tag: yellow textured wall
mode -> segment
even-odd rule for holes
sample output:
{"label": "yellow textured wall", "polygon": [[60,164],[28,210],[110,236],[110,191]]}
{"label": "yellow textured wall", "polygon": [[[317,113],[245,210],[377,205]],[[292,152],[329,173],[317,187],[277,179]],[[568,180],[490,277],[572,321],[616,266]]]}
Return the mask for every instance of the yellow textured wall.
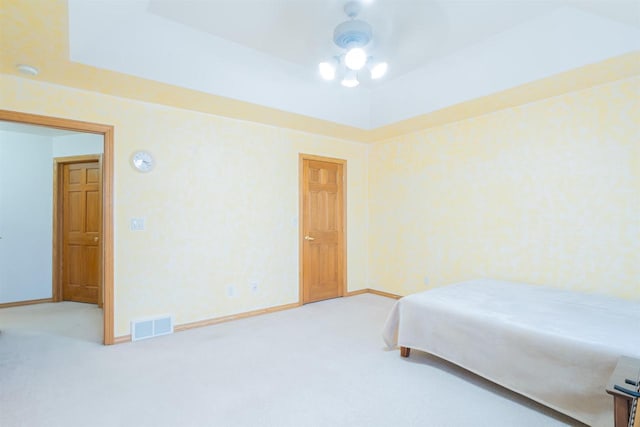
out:
{"label": "yellow textured wall", "polygon": [[[129,334],[129,321],[134,318],[162,314],[173,314],[177,324],[185,323],[298,301],[298,152],[347,159],[348,285],[350,291],[366,287],[367,240],[366,213],[367,145],[280,128],[115,97],[3,75],[0,79],[0,108],[4,109],[115,125],[115,335]],[[128,163],[134,149],[148,149],[155,156],[157,164],[151,174],[136,173]],[[135,233],[128,229],[131,217],[145,217],[147,230]],[[236,286],[237,296],[229,299],[226,287],[231,284]],[[248,282],[259,281],[259,292],[251,293]]]}
{"label": "yellow textured wall", "polygon": [[[604,292],[633,299],[640,295],[640,77],[627,79],[387,140],[371,145],[79,90],[0,74],[0,108],[115,125],[115,336],[128,335],[130,319],[159,314],[174,314],[179,324],[298,301],[298,152],[342,158],[348,160],[348,285],[350,291],[370,287],[402,295],[472,277],[492,277]],[[157,159],[157,166],[151,174],[134,173],[128,162],[134,149],[149,149]],[[129,221],[133,216],[146,218],[146,232],[130,232]],[[225,291],[230,284],[236,285],[237,297],[228,298]],[[249,281],[260,282],[258,294],[249,291]]]}
{"label": "yellow textured wall", "polygon": [[635,77],[387,140],[372,147],[369,170],[370,214],[370,287],[403,295],[461,280],[479,277],[508,279],[611,294],[636,299],[640,297],[640,77]]}

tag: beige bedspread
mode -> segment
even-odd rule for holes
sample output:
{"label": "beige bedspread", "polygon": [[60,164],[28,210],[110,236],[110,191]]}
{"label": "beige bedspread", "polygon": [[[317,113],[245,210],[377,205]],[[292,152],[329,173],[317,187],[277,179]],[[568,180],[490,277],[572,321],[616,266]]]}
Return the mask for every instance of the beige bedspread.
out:
{"label": "beige bedspread", "polygon": [[481,279],[451,285],[408,296],[397,301],[384,325],[383,336],[388,347],[403,346],[428,352],[457,364],[492,381],[593,426],[611,426],[613,421],[612,398],[605,393],[605,387],[620,355],[640,358],[640,303],[599,295],[566,291],[553,288],[487,279]]}

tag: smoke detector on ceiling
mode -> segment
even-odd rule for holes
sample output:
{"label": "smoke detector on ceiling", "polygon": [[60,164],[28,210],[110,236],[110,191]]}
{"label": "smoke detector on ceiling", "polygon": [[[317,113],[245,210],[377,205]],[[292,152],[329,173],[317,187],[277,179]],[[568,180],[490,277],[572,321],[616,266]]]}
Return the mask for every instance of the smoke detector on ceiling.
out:
{"label": "smoke detector on ceiling", "polygon": [[20,73],[33,76],[37,76],[39,74],[39,70],[36,68],[32,66],[25,64],[18,64],[16,67]]}

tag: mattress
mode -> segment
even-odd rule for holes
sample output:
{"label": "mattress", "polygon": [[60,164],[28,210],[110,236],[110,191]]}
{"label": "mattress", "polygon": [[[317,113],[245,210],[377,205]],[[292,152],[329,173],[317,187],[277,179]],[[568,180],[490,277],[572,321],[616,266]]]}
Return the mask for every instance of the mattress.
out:
{"label": "mattress", "polygon": [[590,425],[597,426],[610,426],[613,422],[613,400],[604,390],[620,356],[640,357],[640,303],[595,294],[581,293],[541,286],[487,279],[459,283],[408,296],[397,301],[389,315],[383,330],[383,337],[388,347],[402,346],[427,352],[443,358],[501,385]]}

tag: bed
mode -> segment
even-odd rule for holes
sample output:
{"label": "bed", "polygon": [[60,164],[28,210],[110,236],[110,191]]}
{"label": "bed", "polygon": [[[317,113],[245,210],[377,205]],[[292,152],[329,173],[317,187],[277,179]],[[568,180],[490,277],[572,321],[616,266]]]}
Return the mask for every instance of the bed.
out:
{"label": "bed", "polygon": [[620,356],[640,357],[640,303],[600,295],[567,291],[549,287],[486,279],[458,283],[401,298],[393,307],[383,328],[383,337],[389,349],[400,346],[404,357],[413,349],[427,352],[449,361],[505,387],[592,426],[611,426],[613,421],[612,398],[605,393],[605,388]]}

